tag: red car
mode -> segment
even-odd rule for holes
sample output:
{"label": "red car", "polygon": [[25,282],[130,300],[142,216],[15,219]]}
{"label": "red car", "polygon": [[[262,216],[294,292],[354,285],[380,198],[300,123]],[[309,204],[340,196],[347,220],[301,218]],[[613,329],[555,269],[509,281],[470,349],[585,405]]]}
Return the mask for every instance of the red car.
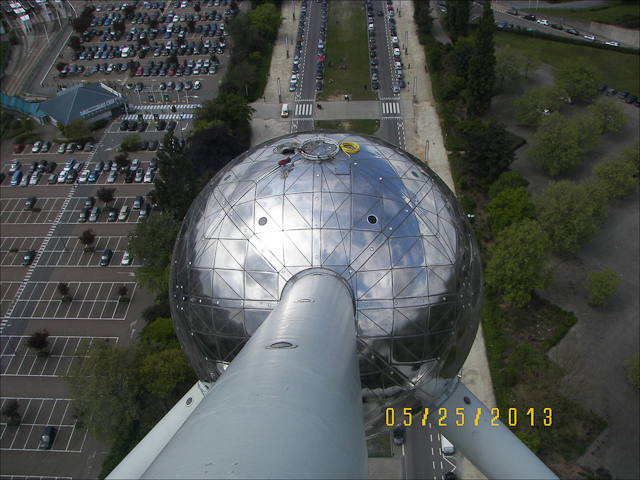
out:
{"label": "red car", "polygon": [[19,153],[20,153],[25,149],[26,145],[24,144],[19,144],[14,146],[14,153],[18,154]]}
{"label": "red car", "polygon": [[167,73],[168,76],[173,76],[175,75],[175,71],[174,67],[170,67]]}

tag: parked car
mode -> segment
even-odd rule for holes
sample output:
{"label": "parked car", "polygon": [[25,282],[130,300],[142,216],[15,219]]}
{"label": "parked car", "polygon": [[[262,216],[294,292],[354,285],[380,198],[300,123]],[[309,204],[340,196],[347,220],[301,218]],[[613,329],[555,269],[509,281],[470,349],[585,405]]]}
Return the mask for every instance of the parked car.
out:
{"label": "parked car", "polygon": [[32,153],[39,153],[42,147],[42,142],[40,141],[36,141],[31,149]]}
{"label": "parked car", "polygon": [[121,209],[118,216],[118,221],[126,221],[127,218],[129,213],[129,207],[126,205],[124,205]]}
{"label": "parked car", "polygon": [[129,252],[127,251],[125,251],[123,255],[123,257],[121,261],[121,265],[131,265],[133,258]]}
{"label": "parked car", "polygon": [[110,263],[113,253],[111,249],[105,249],[101,257],[100,262],[100,266],[108,266]]}
{"label": "parked car", "polygon": [[84,207],[80,212],[78,221],[82,223],[87,222],[88,219],[90,214],[90,207]]}
{"label": "parked car", "polygon": [[117,220],[119,213],[119,212],[117,208],[113,208],[109,213],[107,221],[110,222],[114,222]]}
{"label": "parked car", "polygon": [[55,428],[51,426],[46,426],[44,429],[43,434],[39,443],[38,449],[45,450],[49,449],[52,447],[56,432]]}
{"label": "parked car", "polygon": [[31,196],[29,197],[28,197],[25,203],[24,210],[31,210],[34,206],[36,202],[37,198],[35,196]]}
{"label": "parked car", "polygon": [[93,207],[91,210],[89,218],[89,222],[97,222],[101,212],[101,209],[98,207]]}
{"label": "parked car", "polygon": [[22,266],[27,266],[31,265],[36,255],[36,251],[33,249],[28,249],[23,259]]}

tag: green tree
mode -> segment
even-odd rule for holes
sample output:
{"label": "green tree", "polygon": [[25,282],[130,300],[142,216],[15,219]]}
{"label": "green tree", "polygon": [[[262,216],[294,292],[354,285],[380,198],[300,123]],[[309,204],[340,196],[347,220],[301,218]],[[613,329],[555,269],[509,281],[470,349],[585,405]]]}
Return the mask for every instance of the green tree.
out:
{"label": "green tree", "polygon": [[137,268],[135,275],[138,282],[147,289],[155,292],[157,296],[164,296],[168,291],[168,284],[171,254],[181,223],[169,214],[161,215],[151,216],[147,222],[138,223],[135,229],[129,233],[129,240],[128,251],[140,262],[141,266]]}
{"label": "green tree", "polygon": [[176,348],[149,355],[143,360],[140,370],[140,375],[143,386],[153,395],[163,398],[169,397],[174,391],[178,385],[184,382],[191,377],[195,378],[193,371],[189,365],[185,356],[181,349]]}
{"label": "green tree", "polygon": [[571,59],[566,61],[559,66],[552,69],[552,74],[555,80],[555,84],[563,90],[566,96],[574,102],[588,103],[599,94],[598,89],[600,83],[600,75],[598,69],[592,64],[581,59]]}
{"label": "green tree", "polygon": [[246,61],[233,66],[227,74],[226,82],[233,87],[234,91],[241,92],[245,92],[250,89],[257,79],[256,67]]}
{"label": "green tree", "polygon": [[96,236],[92,229],[88,229],[83,231],[81,235],[78,237],[80,241],[85,247],[93,244]]}
{"label": "green tree", "polygon": [[71,399],[71,408],[74,415],[84,423],[99,441],[110,443],[120,434],[128,432],[133,423],[140,418],[140,381],[138,377],[139,366],[134,351],[96,339],[93,343],[83,342],[77,350],[67,373],[64,377]]}
{"label": "green tree", "polygon": [[633,166],[634,175],[637,179],[640,173],[640,139],[636,138],[632,144],[624,149],[623,150],[620,155],[620,159],[627,162]]}
{"label": "green tree", "polygon": [[515,154],[512,148],[510,136],[504,124],[497,123],[492,119],[485,124],[481,124],[480,128],[475,128],[468,134],[468,145],[472,146],[466,151],[462,158],[466,169],[479,179],[483,181],[492,182],[508,169],[510,164],[515,160]]}
{"label": "green tree", "polygon": [[57,286],[57,289],[60,294],[63,298],[68,296],[70,291],[69,285],[68,284],[63,282],[59,282]]}
{"label": "green tree", "polygon": [[28,337],[25,343],[26,346],[35,350],[40,353],[47,347],[49,343],[48,338],[50,336],[49,332],[45,328],[41,331],[37,331]]}
{"label": "green tree", "polygon": [[604,134],[608,132],[617,132],[626,124],[627,118],[623,106],[609,99],[601,98],[588,107],[589,111],[589,116],[593,118],[598,124],[601,134]]}
{"label": "green tree", "polygon": [[430,14],[430,10],[428,2],[414,2],[414,20],[417,26],[420,35],[425,35],[431,32],[433,25],[433,19]]}
{"label": "green tree", "polygon": [[615,292],[621,282],[616,273],[610,269],[605,269],[597,271],[593,271],[588,275],[585,287],[589,295],[588,299],[588,303],[592,306],[596,307],[605,306],[609,303],[611,297]]}
{"label": "green tree", "polygon": [[604,190],[607,200],[619,198],[623,198],[631,194],[638,186],[639,179],[633,164],[620,158],[609,160],[594,167],[592,172],[597,181]]}
{"label": "green tree", "polygon": [[501,192],[508,189],[516,189],[521,187],[526,188],[529,184],[529,183],[518,170],[510,170],[502,173],[494,183],[489,187],[488,194],[489,199],[493,199]]}
{"label": "green tree", "polygon": [[446,2],[447,8],[446,14],[444,15],[443,22],[454,45],[459,37],[466,37],[468,34],[468,30],[470,10],[470,0],[455,0]]}
{"label": "green tree", "polygon": [[485,274],[485,280],[487,287],[491,290],[499,293],[506,304],[520,307],[525,305],[530,301],[532,292],[537,289],[545,289],[550,283],[552,279],[551,271],[547,266],[550,256],[551,243],[548,236],[538,223],[533,220],[525,220],[506,228],[497,236],[496,243],[489,247],[489,259],[486,265]]}
{"label": "green tree", "polygon": [[529,89],[519,98],[515,99],[512,103],[516,109],[514,114],[518,124],[526,127],[537,128],[551,111],[557,110],[563,102],[560,98],[560,93],[556,87],[541,88],[535,87]]}
{"label": "green tree", "polygon": [[501,48],[496,51],[496,65],[495,70],[496,76],[500,83],[500,89],[503,89],[505,81],[518,85],[522,84],[524,82],[525,78],[523,74],[524,66],[524,57],[512,49],[508,45]]}
{"label": "green tree", "polygon": [[627,373],[628,379],[631,384],[636,390],[640,390],[640,352],[637,352],[622,365],[627,369]]}
{"label": "green tree", "polygon": [[486,210],[490,213],[489,220],[493,233],[497,234],[507,227],[526,219],[535,219],[535,206],[529,199],[528,194],[523,187],[514,189],[506,189],[501,192],[487,204]]}
{"label": "green tree", "polygon": [[160,209],[167,214],[181,221],[186,214],[197,194],[196,185],[196,180],[192,163],[186,158],[177,138],[169,131],[165,136],[163,142],[164,150],[158,153],[158,169],[163,173],[154,180],[156,201]]}
{"label": "green tree", "polygon": [[494,18],[490,0],[485,0],[483,6],[483,12],[479,22],[475,40],[474,54],[469,63],[469,67],[466,97],[466,106],[468,114],[479,114],[487,112],[490,108],[496,82],[495,68],[496,60],[493,40]]}
{"label": "green tree", "polygon": [[540,58],[540,51],[536,48],[529,45],[523,50],[521,52],[523,62],[522,64],[524,71],[524,76],[529,79],[529,72],[537,70],[542,62]]}
{"label": "green tree", "polygon": [[580,141],[580,133],[575,122],[568,122],[559,112],[554,112],[548,116],[544,117],[535,135],[534,140],[526,155],[529,160],[550,175],[555,176],[577,165],[580,161],[583,153]]}
{"label": "green tree", "polygon": [[77,118],[67,125],[59,124],[59,128],[64,136],[68,139],[74,141],[79,141],[92,136],[91,135],[90,126],[87,121],[82,118]]}
{"label": "green tree", "polygon": [[141,341],[148,343],[150,345],[160,345],[164,349],[175,349],[180,348],[179,342],[174,329],[172,319],[170,318],[158,317],[142,329],[140,336]]}
{"label": "green tree", "polygon": [[128,152],[140,150],[139,149],[142,141],[139,133],[132,133],[125,136],[121,143],[120,148],[120,152]]}
{"label": "green tree", "polygon": [[554,251],[561,252],[573,252],[578,250],[582,244],[588,241],[598,233],[600,228],[600,219],[606,212],[607,206],[605,198],[596,194],[585,185],[564,180],[549,182],[540,195],[534,196],[533,202],[536,207],[536,218],[549,237]]}
{"label": "green tree", "polygon": [[115,200],[115,196],[116,188],[114,187],[102,187],[98,189],[96,194],[99,200],[107,204],[112,202]]}
{"label": "green tree", "polygon": [[255,27],[258,33],[269,42],[275,41],[279,28],[282,24],[282,16],[280,12],[273,3],[265,3],[252,10],[249,10],[248,14],[251,21],[251,25]]}
{"label": "green tree", "polygon": [[468,77],[469,65],[471,59],[474,53],[475,48],[474,39],[473,37],[459,37],[451,54],[451,59],[453,63],[453,75],[460,78],[464,79],[464,84],[465,86]]}
{"label": "green tree", "polygon": [[600,144],[600,126],[596,119],[593,116],[581,113],[578,113],[571,118],[570,122],[577,133],[578,137],[578,141],[582,151],[583,152],[599,148]]}
{"label": "green tree", "polygon": [[6,401],[2,408],[2,414],[10,419],[16,418],[20,418],[20,414],[18,412],[19,408],[19,404],[17,399],[11,399]]}
{"label": "green tree", "polygon": [[206,100],[202,103],[202,107],[197,109],[194,118],[194,134],[200,130],[218,126],[224,126],[225,124],[232,130],[239,129],[250,132],[251,128],[250,122],[255,109],[248,105],[244,96],[231,93],[219,93],[217,97],[210,100]]}

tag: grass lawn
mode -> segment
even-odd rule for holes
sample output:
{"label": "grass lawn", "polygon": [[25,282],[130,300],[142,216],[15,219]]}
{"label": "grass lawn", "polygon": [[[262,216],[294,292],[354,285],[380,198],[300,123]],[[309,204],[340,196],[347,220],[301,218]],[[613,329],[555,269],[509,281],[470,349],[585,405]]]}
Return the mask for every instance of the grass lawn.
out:
{"label": "grass lawn", "polygon": [[[377,100],[377,96],[370,88],[370,74],[367,24],[365,6],[365,2],[355,1],[331,1],[329,5],[325,54],[324,90],[318,96],[318,100],[325,101],[344,98],[345,93],[349,95],[352,100]],[[347,69],[340,69],[339,65],[346,65]],[[366,84],[367,90],[363,89]]]}
{"label": "grass lawn", "polygon": [[315,128],[321,130],[337,130],[372,135],[378,130],[380,121],[377,119],[359,119],[355,120],[320,120],[315,122]]}
{"label": "grass lawn", "polygon": [[541,8],[536,11],[539,17],[544,14],[548,14],[568,18],[604,23],[614,24],[616,20],[626,15],[632,15],[636,17],[640,16],[640,2],[625,3],[620,1],[615,2],[611,2],[602,6],[581,9],[577,8],[555,9],[557,8]]}
{"label": "grass lawn", "polygon": [[640,94],[640,55],[620,53],[614,51],[570,44],[542,39],[500,32],[494,32],[494,43],[499,47],[507,45],[515,51],[524,51],[532,48],[540,52],[540,59],[553,67],[561,65],[566,59],[576,59],[593,64],[601,73],[600,82],[621,90],[630,90],[632,94],[636,95]]}

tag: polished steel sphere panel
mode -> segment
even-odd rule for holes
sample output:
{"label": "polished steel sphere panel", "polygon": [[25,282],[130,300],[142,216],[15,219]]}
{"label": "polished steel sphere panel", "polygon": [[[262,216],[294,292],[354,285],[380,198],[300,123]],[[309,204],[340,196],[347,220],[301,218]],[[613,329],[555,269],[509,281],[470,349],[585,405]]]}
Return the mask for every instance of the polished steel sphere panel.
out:
{"label": "polished steel sphere panel", "polygon": [[[279,301],[284,286],[295,274],[316,266],[332,270],[348,281],[355,295],[357,332],[366,426],[370,434],[383,427],[384,408],[418,406],[413,392],[417,389],[434,401],[459,371],[473,343],[481,312],[482,272],[477,248],[469,223],[451,192],[435,173],[407,153],[380,140],[362,135],[331,132],[311,132],[284,136],[265,143],[238,157],[210,181],[194,202],[183,223],[175,248],[170,277],[171,306],[177,334],[190,362],[201,379],[212,380],[217,378]],[[344,142],[357,143],[358,150]]]}

